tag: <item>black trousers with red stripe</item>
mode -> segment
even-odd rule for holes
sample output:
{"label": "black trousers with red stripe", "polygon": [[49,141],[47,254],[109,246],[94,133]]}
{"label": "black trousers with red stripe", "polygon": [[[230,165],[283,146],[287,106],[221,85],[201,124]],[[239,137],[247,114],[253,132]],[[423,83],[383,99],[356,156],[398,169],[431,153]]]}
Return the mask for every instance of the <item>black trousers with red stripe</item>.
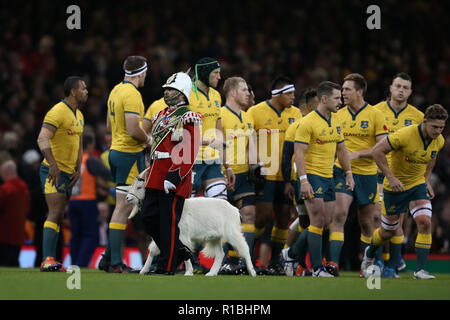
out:
{"label": "black trousers with red stripe", "polygon": [[166,272],[175,272],[178,265],[177,258],[178,254],[178,250],[182,245],[179,239],[179,231],[178,224],[181,218],[185,198],[178,196],[173,192],[166,194],[164,190],[146,189],[142,210],[145,231],[151,236],[158,246],[160,250],[160,255],[158,259],[157,269]]}

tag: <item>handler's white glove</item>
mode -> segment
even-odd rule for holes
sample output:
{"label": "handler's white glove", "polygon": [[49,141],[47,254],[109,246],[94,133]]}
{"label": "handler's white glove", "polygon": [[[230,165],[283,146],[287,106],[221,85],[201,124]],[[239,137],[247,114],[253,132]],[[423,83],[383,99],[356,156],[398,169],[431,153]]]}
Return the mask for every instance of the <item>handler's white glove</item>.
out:
{"label": "handler's white glove", "polygon": [[166,194],[169,194],[170,189],[171,190],[175,190],[176,188],[176,186],[171,182],[167,180],[164,180],[164,189]]}
{"label": "handler's white glove", "polygon": [[136,205],[138,205],[140,201],[134,194],[128,193],[126,197],[126,201],[131,204]]}

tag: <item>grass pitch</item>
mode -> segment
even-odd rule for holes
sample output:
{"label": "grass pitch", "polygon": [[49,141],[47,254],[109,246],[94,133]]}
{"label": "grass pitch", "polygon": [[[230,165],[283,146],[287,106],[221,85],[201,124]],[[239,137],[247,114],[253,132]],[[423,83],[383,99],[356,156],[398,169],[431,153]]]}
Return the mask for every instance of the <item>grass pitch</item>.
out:
{"label": "grass pitch", "polygon": [[369,290],[366,284],[368,279],[360,279],[358,273],[352,272],[342,272],[340,277],[336,278],[291,277],[279,276],[258,276],[254,278],[247,276],[227,276],[207,277],[200,275],[186,277],[182,275],[171,276],[145,276],[137,274],[109,274],[102,271],[90,269],[81,269],[81,289],[69,290],[66,285],[71,274],[62,272],[56,273],[41,273],[38,269],[0,268],[0,299],[5,300],[35,300],[88,300],[92,299],[101,300],[239,300],[275,300],[358,299],[368,300],[381,299],[385,300],[398,299],[415,299],[446,300],[450,299],[450,273],[435,274],[436,280],[414,280],[411,273],[402,273],[400,279],[381,279],[381,289]]}

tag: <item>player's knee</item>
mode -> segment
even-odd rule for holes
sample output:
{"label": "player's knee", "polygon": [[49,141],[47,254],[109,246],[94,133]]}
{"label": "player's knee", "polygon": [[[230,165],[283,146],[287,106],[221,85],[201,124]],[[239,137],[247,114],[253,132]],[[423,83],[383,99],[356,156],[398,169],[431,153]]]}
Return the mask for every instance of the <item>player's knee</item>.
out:
{"label": "player's knee", "polygon": [[388,217],[384,215],[382,215],[381,218],[381,225],[384,230],[388,231],[392,231],[393,236],[394,235],[396,230],[400,227],[400,219],[398,215]]}
{"label": "player's knee", "polygon": [[223,180],[219,180],[213,182],[206,186],[205,191],[205,196],[208,197],[222,199],[227,200],[227,189],[226,182]]}
{"label": "player's knee", "polygon": [[418,216],[415,220],[419,231],[423,232],[431,230],[431,218],[424,215],[420,216]]}
{"label": "player's knee", "polygon": [[241,209],[240,207],[240,211],[243,223],[255,223],[255,216],[256,216],[254,204],[252,205],[244,205],[244,203]]}
{"label": "player's knee", "polygon": [[338,226],[344,226],[347,216],[346,212],[342,210],[336,210],[336,211],[333,217],[332,221],[333,225]]}

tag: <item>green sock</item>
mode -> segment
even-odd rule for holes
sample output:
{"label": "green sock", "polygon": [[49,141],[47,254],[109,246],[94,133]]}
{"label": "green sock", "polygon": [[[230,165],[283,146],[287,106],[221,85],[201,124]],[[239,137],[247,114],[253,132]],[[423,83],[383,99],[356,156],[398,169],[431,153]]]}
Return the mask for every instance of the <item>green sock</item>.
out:
{"label": "green sock", "polygon": [[390,242],[389,247],[389,251],[390,257],[386,264],[386,266],[395,270],[396,269],[400,259],[401,253],[402,244],[394,243]]}
{"label": "green sock", "polygon": [[249,247],[250,258],[251,257],[253,257],[253,250],[255,239],[255,232],[243,232],[244,236],[245,239]]}
{"label": "green sock", "polygon": [[125,232],[125,229],[114,229],[110,228],[109,233],[109,238],[111,261],[111,265],[115,265],[121,263],[122,263],[122,248],[123,236]]}
{"label": "green sock", "polygon": [[360,241],[360,248],[362,253],[364,254],[365,249],[370,245],[372,245],[367,243],[366,243],[362,241]]}
{"label": "green sock", "polygon": [[222,246],[222,248],[224,252],[224,257],[222,261],[222,265],[228,263],[229,260],[228,256],[229,250],[233,250],[232,249],[231,245],[227,242],[225,242]]}
{"label": "green sock", "polygon": [[110,260],[111,258],[111,249],[109,239],[109,234],[108,237],[108,242],[104,253],[103,254],[105,258],[105,259]]}
{"label": "green sock", "polygon": [[428,249],[420,248],[416,247],[417,259],[417,266],[416,271],[421,271],[419,270],[425,269],[425,265],[427,261],[430,249]]}
{"label": "green sock", "polygon": [[48,257],[54,257],[55,259],[56,253],[56,249],[58,234],[55,229],[47,227],[43,227],[43,260],[45,260],[47,256]]}
{"label": "green sock", "polygon": [[284,229],[278,228],[275,225],[272,230],[271,237],[271,250],[272,248],[270,263],[269,261],[269,266],[274,265],[279,263],[280,259],[280,254],[286,242],[287,237],[288,233],[288,229]]}
{"label": "green sock", "polygon": [[344,233],[342,232],[332,232],[330,233],[329,242],[329,260],[338,264],[339,263],[339,259],[342,247],[344,243]]}
{"label": "green sock", "polygon": [[375,252],[375,261],[382,261],[383,247],[384,246],[379,246]]}
{"label": "green sock", "polygon": [[291,246],[290,251],[294,255],[300,258],[301,258],[302,252],[306,251],[308,251],[303,249],[307,247],[307,243],[308,229],[305,229],[305,230],[301,232],[297,238],[296,242]]}
{"label": "green sock", "polygon": [[310,225],[308,228],[308,236],[307,238],[310,255],[311,259],[311,263],[313,267],[314,270],[320,267],[322,267],[322,235],[323,229],[321,228],[315,227]]}
{"label": "green sock", "polygon": [[419,232],[417,235],[415,245],[417,256],[417,267],[416,271],[421,271],[419,270],[425,269],[425,265],[427,261],[432,242],[432,238],[431,234],[423,234]]}

